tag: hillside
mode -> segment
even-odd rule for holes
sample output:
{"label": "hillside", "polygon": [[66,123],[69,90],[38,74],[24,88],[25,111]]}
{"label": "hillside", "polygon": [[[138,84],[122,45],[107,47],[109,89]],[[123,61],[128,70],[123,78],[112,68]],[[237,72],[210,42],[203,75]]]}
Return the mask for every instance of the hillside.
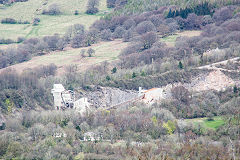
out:
{"label": "hillside", "polygon": [[[73,0],[69,1],[61,0],[30,0],[26,2],[15,3],[9,6],[0,6],[0,21],[4,18],[13,18],[19,21],[28,21],[32,24],[0,24],[0,38],[9,38],[15,40],[19,37],[31,38],[32,37],[40,37],[50,35],[52,35],[56,33],[60,34],[64,34],[69,26],[77,23],[82,24],[87,28],[91,26],[91,25],[108,11],[105,0],[101,0],[99,8],[100,12],[95,15],[89,15],[85,14],[87,4],[87,0]],[[57,4],[62,12],[60,15],[53,16],[49,15],[42,15],[42,11],[53,4]],[[33,26],[32,23],[34,18],[40,18],[40,22],[37,26]],[[76,10],[80,13],[77,15],[73,15]]]}
{"label": "hillside", "polygon": [[[81,72],[93,66],[101,64],[103,62],[110,62],[114,60],[117,60],[120,53],[127,47],[129,43],[125,42],[122,42],[122,40],[118,39],[113,41],[107,42],[101,42],[92,46],[89,47],[85,47],[77,49],[73,48],[70,46],[65,47],[63,51],[57,51],[51,52],[46,55],[40,56],[35,57],[29,61],[21,63],[2,69],[0,69],[0,72],[10,68],[15,70],[19,73],[21,73],[28,68],[31,69],[38,67],[40,65],[44,65],[55,64],[58,68],[57,73],[58,71],[58,75],[62,75],[65,71],[68,66],[71,65],[77,65],[78,69],[78,72]],[[174,34],[176,35],[169,36],[162,38],[160,38],[160,41],[165,42],[167,46],[171,47],[175,45],[176,39],[178,37],[184,36],[186,37],[190,37],[199,36],[201,32],[199,31],[183,31],[185,32],[181,32]],[[81,55],[81,51],[84,50],[88,51],[87,50],[90,48],[94,49],[96,53],[92,57],[88,57],[86,53],[86,57],[82,57]],[[1,47],[4,49],[4,46]]]}
{"label": "hillside", "polygon": [[[118,56],[123,49],[127,47],[128,43],[124,43],[120,40],[114,40],[116,41],[106,42],[101,42],[90,47],[85,47],[77,49],[71,48],[70,46],[63,49],[65,50],[61,51],[57,51],[51,52],[46,55],[41,56],[37,56],[32,59],[29,61],[17,64],[0,70],[0,72],[1,72],[7,69],[15,69],[18,73],[22,73],[24,70],[29,69],[33,69],[39,66],[54,64],[57,66],[57,75],[63,75],[66,71],[67,67],[71,66],[72,65],[76,65],[78,69],[77,70],[78,72],[82,72],[94,66],[99,65],[103,62],[110,62],[118,60]],[[82,57],[81,52],[82,50],[86,50],[86,51],[90,48],[95,50],[95,51],[94,55],[92,57],[88,57],[87,53],[85,53],[86,57]]]}
{"label": "hillside", "polygon": [[238,0],[99,0],[75,0],[69,1],[57,0],[0,0],[0,151],[0,159],[9,160],[17,159],[22,160],[86,160],[90,159],[123,160],[183,160],[188,159],[195,160],[240,160],[240,26],[240,4]]}

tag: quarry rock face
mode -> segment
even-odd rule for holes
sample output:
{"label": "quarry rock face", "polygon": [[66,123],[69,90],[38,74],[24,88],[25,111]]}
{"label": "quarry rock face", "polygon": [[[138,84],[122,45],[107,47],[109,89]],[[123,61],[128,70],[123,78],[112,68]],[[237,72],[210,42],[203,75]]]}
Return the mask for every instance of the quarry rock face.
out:
{"label": "quarry rock face", "polygon": [[225,89],[230,86],[235,84],[235,83],[231,78],[227,76],[222,72],[220,70],[217,70],[210,72],[208,75],[195,80],[194,82],[194,79],[190,87],[194,90],[196,91],[200,91],[213,90],[220,91]]}
{"label": "quarry rock face", "polygon": [[138,92],[136,91],[128,90],[124,90],[124,91],[117,88],[103,87],[95,87],[93,90],[85,95],[88,99],[89,103],[90,103],[95,107],[97,108],[102,107],[110,107],[127,101],[135,98],[138,96]]}

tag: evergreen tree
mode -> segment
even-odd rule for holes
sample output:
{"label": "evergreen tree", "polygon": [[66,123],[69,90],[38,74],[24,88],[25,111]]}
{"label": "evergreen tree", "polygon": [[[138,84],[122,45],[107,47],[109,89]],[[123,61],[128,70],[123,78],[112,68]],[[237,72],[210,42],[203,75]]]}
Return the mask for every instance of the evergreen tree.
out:
{"label": "evergreen tree", "polygon": [[117,68],[115,67],[111,70],[113,75],[115,73],[117,72]]}
{"label": "evergreen tree", "polygon": [[167,18],[172,18],[172,10],[170,9],[168,13]]}
{"label": "evergreen tree", "polygon": [[137,75],[134,71],[132,74],[132,78],[138,77],[137,76]]}
{"label": "evergreen tree", "polygon": [[175,17],[179,16],[179,12],[180,11],[176,10],[175,15]]}
{"label": "evergreen tree", "polygon": [[107,75],[106,78],[107,81],[110,81],[111,80],[110,76]]}
{"label": "evergreen tree", "polygon": [[238,93],[238,89],[236,85],[235,85],[233,89],[234,94],[235,93]]}
{"label": "evergreen tree", "polygon": [[181,61],[179,61],[179,63],[178,67],[181,69],[183,69],[183,65]]}

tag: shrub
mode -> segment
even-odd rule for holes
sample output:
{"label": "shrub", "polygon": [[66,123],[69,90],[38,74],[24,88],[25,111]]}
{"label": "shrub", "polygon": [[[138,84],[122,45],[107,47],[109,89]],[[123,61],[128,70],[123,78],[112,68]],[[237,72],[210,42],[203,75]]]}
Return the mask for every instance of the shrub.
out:
{"label": "shrub", "polygon": [[167,25],[161,24],[157,29],[157,30],[160,34],[164,36],[165,35],[166,35],[170,33],[170,29]]}
{"label": "shrub", "polygon": [[79,15],[79,14],[78,10],[75,10],[74,15]]}
{"label": "shrub", "polygon": [[140,37],[140,40],[142,44],[144,49],[148,49],[152,47],[152,46],[157,40],[157,35],[153,32],[148,32],[150,33],[146,33]]}
{"label": "shrub", "polygon": [[127,30],[133,27],[135,27],[136,24],[134,20],[133,19],[129,19],[127,20],[123,23],[123,27]]}
{"label": "shrub", "polygon": [[122,38],[125,32],[125,29],[122,27],[120,26],[116,28],[113,34],[113,37],[116,38]]}
{"label": "shrub", "polygon": [[188,104],[190,100],[190,93],[185,87],[181,86],[177,86],[177,87],[172,88],[171,93],[172,91],[172,96],[179,101],[183,103]]}
{"label": "shrub", "polygon": [[141,22],[141,23],[137,25],[136,30],[137,33],[142,34],[152,31],[156,31],[154,30],[156,29],[154,25],[151,21],[143,21],[145,22]]}
{"label": "shrub", "polygon": [[71,44],[72,47],[75,48],[83,47],[84,45],[84,43],[85,35],[81,34],[76,34],[73,38]]}
{"label": "shrub", "polygon": [[18,24],[30,24],[30,22],[29,21],[25,21],[21,22],[23,21],[18,21]]}
{"label": "shrub", "polygon": [[17,22],[15,19],[11,18],[4,18],[6,19],[2,19],[1,22],[3,24],[16,24]]}
{"label": "shrub", "polygon": [[117,68],[115,66],[111,71],[113,74],[117,72]]}
{"label": "shrub", "polygon": [[133,31],[132,30],[128,30],[124,33],[123,37],[123,41],[126,42],[132,41],[131,40],[133,37]]}
{"label": "shrub", "polygon": [[213,18],[215,21],[215,22],[222,23],[222,22],[227,20],[233,17],[233,11],[228,7],[224,7],[218,10],[214,13]]}
{"label": "shrub", "polygon": [[33,25],[38,25],[40,21],[40,18],[34,18],[33,21]]}
{"label": "shrub", "polygon": [[103,40],[107,41],[111,41],[112,39],[112,34],[110,29],[105,29],[107,30],[103,30],[100,34],[100,38]]}
{"label": "shrub", "polygon": [[18,37],[17,42],[18,43],[24,42],[23,41],[27,38],[24,37]]}
{"label": "shrub", "polygon": [[91,57],[92,57],[95,52],[95,50],[91,48],[87,50],[87,52],[90,58]]}
{"label": "shrub", "polygon": [[14,43],[16,42],[10,39],[0,39],[0,44],[9,44]]}
{"label": "shrub", "polygon": [[211,16],[209,15],[207,15],[203,17],[202,20],[202,25],[205,26],[205,25],[213,23],[213,20]]}
{"label": "shrub", "polygon": [[85,35],[85,39],[84,42],[85,40],[85,45],[88,46],[90,46],[98,41],[98,39],[99,35],[98,30],[94,29],[90,29]]}
{"label": "shrub", "polygon": [[88,0],[87,10],[86,13],[89,14],[95,14],[100,10],[97,8],[99,5],[99,0]]}
{"label": "shrub", "polygon": [[110,8],[114,8],[115,6],[116,0],[107,0],[107,7]]}
{"label": "shrub", "polygon": [[195,29],[199,29],[202,23],[201,21],[202,21],[196,14],[192,13],[190,14],[189,14],[186,20],[185,28],[191,30]]}
{"label": "shrub", "polygon": [[49,15],[57,15],[61,14],[60,8],[57,4],[53,4],[49,6],[47,10],[43,10],[42,14]]}
{"label": "shrub", "polygon": [[99,20],[95,22],[92,26],[94,28],[95,28],[100,31],[107,29],[108,29],[109,23],[109,21],[105,20]]}
{"label": "shrub", "polygon": [[123,25],[124,23],[124,22],[129,18],[125,16],[119,16],[112,18],[111,22],[110,20],[109,28],[112,32],[116,30],[115,29],[119,26]]}
{"label": "shrub", "polygon": [[150,21],[157,27],[161,24],[163,23],[164,19],[162,15],[154,15],[150,17]]}

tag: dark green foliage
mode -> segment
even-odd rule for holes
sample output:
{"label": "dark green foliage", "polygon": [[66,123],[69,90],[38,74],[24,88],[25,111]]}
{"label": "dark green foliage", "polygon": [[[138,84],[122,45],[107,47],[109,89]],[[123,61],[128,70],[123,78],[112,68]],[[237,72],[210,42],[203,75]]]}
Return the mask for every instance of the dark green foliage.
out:
{"label": "dark green foliage", "polygon": [[213,13],[214,6],[208,2],[204,2],[204,3],[199,4],[193,7],[187,7],[183,9],[181,7],[180,10],[174,10],[170,9],[166,17],[167,18],[173,18],[179,16],[180,16],[185,19],[187,18],[190,13],[194,13],[199,16],[206,15],[210,15],[212,16],[214,12]]}
{"label": "dark green foliage", "polygon": [[107,81],[110,81],[111,79],[109,75],[107,75],[106,78]]}
{"label": "dark green foliage", "polygon": [[61,123],[59,125],[62,127],[68,126],[67,125],[69,121],[68,119],[65,119],[59,122]]}
{"label": "dark green foliage", "polygon": [[178,65],[179,69],[183,69],[183,65],[181,61],[180,60]]}
{"label": "dark green foliage", "polygon": [[0,39],[0,44],[8,44],[17,43],[13,40],[9,39]]}
{"label": "dark green foliage", "polygon": [[237,86],[235,85],[234,84],[233,91],[234,93],[238,93],[239,90]]}
{"label": "dark green foliage", "polygon": [[2,19],[1,22],[3,24],[16,24],[17,22],[15,19],[11,18],[4,18],[6,19]]}
{"label": "dark green foliage", "polygon": [[132,78],[136,78],[137,77],[137,73],[133,72],[132,74]]}
{"label": "dark green foliage", "polygon": [[74,15],[79,15],[79,14],[78,10],[75,10]]}
{"label": "dark green foliage", "polygon": [[115,67],[111,70],[113,75],[115,73],[117,72],[117,68]]}

